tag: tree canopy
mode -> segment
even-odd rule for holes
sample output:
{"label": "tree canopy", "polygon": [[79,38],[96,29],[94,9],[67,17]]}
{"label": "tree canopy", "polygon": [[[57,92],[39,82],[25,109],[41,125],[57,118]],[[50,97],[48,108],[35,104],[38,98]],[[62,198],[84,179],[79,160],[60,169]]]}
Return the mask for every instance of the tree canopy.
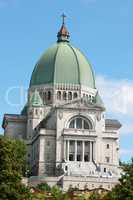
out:
{"label": "tree canopy", "polygon": [[22,181],[22,176],[24,172],[26,164],[26,148],[25,144],[21,141],[20,140],[10,139],[3,136],[1,136],[0,139],[0,200],[8,199],[12,200],[23,199],[30,199],[30,194],[28,188],[24,185],[22,184],[21,179]]}
{"label": "tree canopy", "polygon": [[133,159],[130,159],[132,160],[128,163],[122,163],[121,168],[122,166],[123,172],[121,178],[119,180],[119,184],[114,187],[106,196],[105,200],[133,200]]}
{"label": "tree canopy", "polygon": [[[37,186],[36,189],[41,192],[43,191],[44,192],[43,196],[39,197],[33,195],[32,196],[28,187],[22,184],[22,177],[25,171],[26,167],[26,146],[23,141],[7,138],[1,135],[0,140],[0,200],[19,200],[48,199],[44,194],[46,193],[50,193],[50,198],[56,200],[69,200],[74,199],[74,195],[75,190],[71,190],[65,193],[59,188],[56,186],[51,187],[46,184],[48,183],[42,183]],[[104,194],[100,194],[98,191],[94,192],[90,192],[90,194],[88,198],[87,196],[87,200],[92,200],[90,199],[97,200],[133,200],[133,159],[128,163],[122,163],[121,165],[123,172],[118,184],[109,192]],[[86,200],[86,196],[78,196],[77,195],[76,200]]]}

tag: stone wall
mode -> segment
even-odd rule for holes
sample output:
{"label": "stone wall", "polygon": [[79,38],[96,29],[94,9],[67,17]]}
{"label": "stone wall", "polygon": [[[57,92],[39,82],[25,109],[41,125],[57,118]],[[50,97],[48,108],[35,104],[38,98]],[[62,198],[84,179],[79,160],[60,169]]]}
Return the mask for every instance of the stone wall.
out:
{"label": "stone wall", "polygon": [[80,190],[90,189],[91,190],[95,188],[103,188],[107,190],[111,190],[118,182],[118,179],[116,178],[108,178],[92,177],[76,177],[72,176],[52,177],[46,177],[43,176],[39,177],[30,177],[28,181],[28,185],[31,186],[35,186],[40,183],[44,183],[46,182],[51,186],[58,185],[63,188],[64,191],[66,191],[70,188],[78,188]]}
{"label": "stone wall", "polygon": [[19,139],[25,139],[26,137],[26,122],[24,121],[8,121],[8,125],[6,126],[4,134],[6,135],[4,136],[11,137]]}

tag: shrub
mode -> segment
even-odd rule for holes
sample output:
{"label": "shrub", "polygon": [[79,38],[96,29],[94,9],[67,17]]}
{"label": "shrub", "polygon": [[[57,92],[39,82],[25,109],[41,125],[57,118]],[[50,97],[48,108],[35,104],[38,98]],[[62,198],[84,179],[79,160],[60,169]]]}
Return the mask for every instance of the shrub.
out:
{"label": "shrub", "polygon": [[39,184],[38,184],[36,188],[40,190],[40,191],[49,192],[51,191],[51,187],[46,183],[41,183]]}

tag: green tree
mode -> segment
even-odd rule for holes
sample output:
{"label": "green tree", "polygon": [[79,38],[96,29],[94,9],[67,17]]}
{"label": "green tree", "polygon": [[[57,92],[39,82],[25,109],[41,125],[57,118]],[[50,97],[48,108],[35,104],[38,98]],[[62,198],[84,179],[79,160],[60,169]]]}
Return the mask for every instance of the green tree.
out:
{"label": "green tree", "polygon": [[39,184],[38,184],[36,188],[40,190],[40,191],[49,192],[51,191],[51,187],[46,183],[41,183]]}
{"label": "green tree", "polygon": [[101,194],[97,191],[92,191],[94,192],[90,192],[90,196],[89,196],[88,200],[102,200],[102,194]]}
{"label": "green tree", "polygon": [[30,194],[29,190],[26,186],[22,184],[21,179],[22,181],[22,176],[24,172],[26,164],[26,148],[25,144],[21,141],[16,140],[14,139],[10,139],[3,136],[1,136],[0,139],[0,200],[9,200],[7,199],[14,200],[18,200],[22,199],[26,200],[30,199]]}
{"label": "green tree", "polygon": [[133,159],[131,159],[131,162],[127,163],[123,163],[121,166],[123,170],[123,172],[121,178],[119,180],[120,183],[113,188],[111,192],[110,192],[105,196],[105,200],[133,200]]}
{"label": "green tree", "polygon": [[62,190],[57,186],[53,186],[51,189],[52,200],[64,200],[65,198],[65,194],[63,194]]}

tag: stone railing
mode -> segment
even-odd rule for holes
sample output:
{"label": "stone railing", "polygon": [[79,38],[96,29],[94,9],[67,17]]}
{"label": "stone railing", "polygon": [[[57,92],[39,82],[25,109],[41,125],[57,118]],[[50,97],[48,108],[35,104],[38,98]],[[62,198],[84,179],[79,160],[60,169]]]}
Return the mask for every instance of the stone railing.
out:
{"label": "stone railing", "polygon": [[117,132],[109,131],[105,131],[107,132],[103,132],[102,137],[105,138],[109,138],[118,139],[119,137],[118,133]]}

